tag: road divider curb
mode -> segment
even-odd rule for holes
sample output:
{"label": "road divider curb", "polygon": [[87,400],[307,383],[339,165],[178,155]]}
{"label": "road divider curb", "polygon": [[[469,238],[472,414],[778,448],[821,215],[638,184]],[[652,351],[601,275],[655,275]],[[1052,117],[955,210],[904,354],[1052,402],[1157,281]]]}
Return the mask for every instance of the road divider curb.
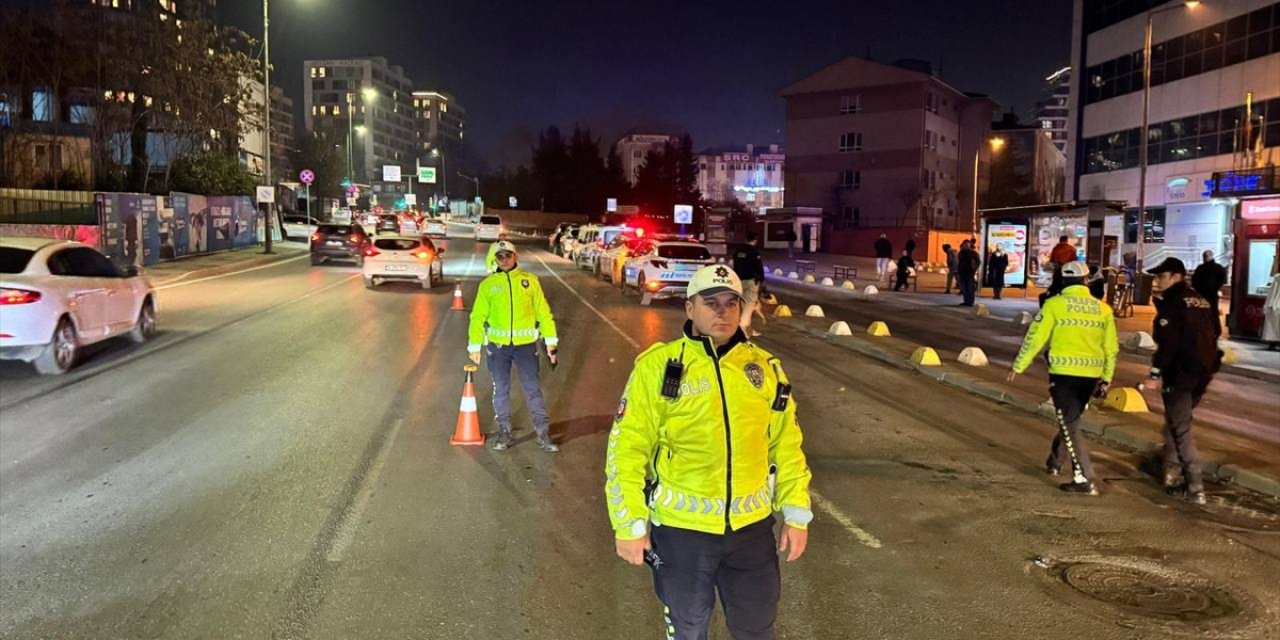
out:
{"label": "road divider curb", "polygon": [[1110,389],[1106,395],[1102,405],[1113,410],[1128,413],[1144,413],[1149,412],[1147,404],[1139,391],[1135,388],[1124,386]]}
{"label": "road divider curb", "polygon": [[810,305],[805,312],[805,316],[807,317],[824,318],[825,316],[823,310],[820,306],[816,305]]}
{"label": "road divider curb", "polygon": [[914,351],[911,357],[911,361],[915,364],[923,366],[941,366],[941,362],[939,357],[935,350],[929,347],[921,346]]}
{"label": "road divider curb", "polygon": [[784,304],[785,305],[778,305],[774,312],[774,316],[778,318],[788,318],[792,317],[792,312],[789,306]]}
{"label": "road divider curb", "polygon": [[1015,316],[1013,320],[1016,325],[1023,326],[1029,326],[1034,320],[1034,316],[1030,312],[1022,311]]}
{"label": "road divider curb", "polygon": [[981,303],[979,303],[974,306],[974,315],[980,317],[988,317],[991,315],[988,305]]}
{"label": "road divider curb", "polygon": [[841,286],[843,289],[852,290],[856,290],[856,284],[851,280],[845,280]]}
{"label": "road divider curb", "polygon": [[887,337],[891,336],[890,330],[887,324],[882,321],[875,321],[870,324],[866,330],[866,333],[872,336],[879,337]]}
{"label": "road divider curb", "polygon": [[979,367],[984,366],[988,366],[989,361],[983,350],[977,347],[967,347],[961,351],[958,357],[958,361],[966,365]]}
{"label": "road divider curb", "polygon": [[820,283],[824,286],[834,286],[834,280],[830,277],[824,277]]}
{"label": "road divider curb", "polygon": [[780,277],[784,275],[782,270],[780,269],[776,269],[773,271],[773,275]]}
{"label": "road divider curb", "polygon": [[[1028,398],[1025,394],[1013,393],[987,382],[939,367],[923,366],[853,336],[833,336],[820,329],[802,327],[799,320],[791,320],[786,323],[801,332],[897,368],[911,370],[937,381],[1052,422],[1055,416],[1051,402]],[[1105,445],[1143,453],[1158,451],[1163,448],[1163,440],[1156,431],[1123,422],[1123,414],[1088,411],[1080,418],[1079,427]],[[1202,459],[1202,468],[1206,476],[1218,481],[1229,482],[1249,490],[1275,498],[1280,497],[1280,480],[1234,464]]]}
{"label": "road divider curb", "polygon": [[829,335],[842,336],[851,336],[852,332],[848,324],[843,321],[837,321],[831,325],[827,332]]}
{"label": "road divider curb", "polygon": [[787,278],[791,280],[799,280],[799,276],[797,272],[793,271],[788,273]]}
{"label": "road divider curb", "polygon": [[803,281],[808,284],[812,284],[816,283],[816,280],[812,274],[805,274]]}
{"label": "road divider curb", "polygon": [[1156,345],[1151,335],[1146,332],[1140,331],[1132,334],[1126,341],[1126,346],[1131,349],[1155,349]]}
{"label": "road divider curb", "polygon": [[864,294],[869,296],[873,295],[877,295],[879,292],[875,285],[868,285],[863,292]]}

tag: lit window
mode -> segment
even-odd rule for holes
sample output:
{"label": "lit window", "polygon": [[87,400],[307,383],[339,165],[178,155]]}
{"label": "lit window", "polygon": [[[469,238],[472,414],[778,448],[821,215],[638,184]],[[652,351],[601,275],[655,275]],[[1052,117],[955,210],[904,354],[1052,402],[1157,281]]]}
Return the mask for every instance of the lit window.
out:
{"label": "lit window", "polygon": [[313,116],[318,114],[318,106],[314,105],[313,104],[312,110],[312,114]]}
{"label": "lit window", "polygon": [[443,113],[447,113],[448,109],[447,108],[447,103],[443,102],[440,105],[440,111]]}
{"label": "lit window", "polygon": [[321,115],[328,115],[328,106],[323,104],[320,108]]}
{"label": "lit window", "polygon": [[52,96],[48,90],[43,88],[33,92],[32,97],[32,105],[33,109],[32,120],[37,121],[47,122],[52,121],[53,106],[52,103]]}
{"label": "lit window", "polygon": [[1043,120],[1042,123],[1042,128],[1045,129],[1052,129],[1053,127],[1053,122],[1050,120]]}
{"label": "lit window", "polygon": [[333,107],[333,115],[335,116],[339,116],[341,115],[341,111],[340,106],[335,104]]}
{"label": "lit window", "polygon": [[74,124],[91,124],[94,119],[94,108],[86,104],[71,104],[69,112],[70,122]]}
{"label": "lit window", "polygon": [[310,71],[311,73],[311,77],[313,78],[317,78],[318,76],[318,71],[316,67],[311,67]]}
{"label": "lit window", "polygon": [[319,77],[321,78],[325,78],[326,76],[326,67],[319,67],[318,71],[319,73]]}

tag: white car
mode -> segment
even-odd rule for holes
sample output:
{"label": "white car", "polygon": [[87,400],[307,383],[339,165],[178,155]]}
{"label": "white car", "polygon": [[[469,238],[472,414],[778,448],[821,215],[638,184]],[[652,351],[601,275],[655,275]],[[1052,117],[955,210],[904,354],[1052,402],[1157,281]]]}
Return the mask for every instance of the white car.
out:
{"label": "white car", "polygon": [[577,237],[581,227],[577,225],[571,225],[565,229],[560,238],[560,247],[558,252],[561,256],[572,260],[572,253],[577,244]]}
{"label": "white car", "polygon": [[445,251],[434,246],[430,239],[403,235],[395,236],[378,236],[365,247],[362,271],[365,286],[371,290],[381,283],[389,281],[405,281],[419,283],[425,289],[433,288],[443,282],[443,260],[441,254]]}
{"label": "white car", "polygon": [[424,227],[423,234],[429,237],[442,239],[447,238],[447,224],[442,220],[438,218],[431,218],[426,220]]}
{"label": "white car", "polygon": [[580,232],[579,245],[574,257],[576,265],[581,269],[594,272],[597,267],[597,256],[612,244],[613,239],[627,229],[623,226],[591,226],[584,238]]}
{"label": "white car", "polygon": [[641,304],[647,304],[649,300],[684,296],[688,283],[700,267],[716,262],[705,246],[699,243],[674,241],[646,243],[638,247],[631,258],[624,263],[621,288],[625,296],[632,287],[641,293]]}
{"label": "white car", "polygon": [[491,215],[482,215],[475,227],[475,240],[480,241],[497,241],[505,231],[499,216]]}
{"label": "white car", "polygon": [[319,224],[318,220],[304,216],[294,216],[292,215],[283,217],[282,230],[284,237],[291,240],[306,241],[310,238]]}
{"label": "white car", "polygon": [[596,277],[614,284],[620,284],[622,280],[621,275],[625,262],[632,257],[632,253],[648,243],[644,240],[630,233],[624,232],[615,236],[608,246],[597,253],[596,264],[594,269]]}
{"label": "white car", "polygon": [[149,280],[132,267],[122,270],[96,249],[81,243],[48,239],[0,237],[0,359],[30,361],[41,374],[60,374],[72,369],[83,346],[124,335],[137,344],[149,340],[156,331],[156,304],[154,290]]}

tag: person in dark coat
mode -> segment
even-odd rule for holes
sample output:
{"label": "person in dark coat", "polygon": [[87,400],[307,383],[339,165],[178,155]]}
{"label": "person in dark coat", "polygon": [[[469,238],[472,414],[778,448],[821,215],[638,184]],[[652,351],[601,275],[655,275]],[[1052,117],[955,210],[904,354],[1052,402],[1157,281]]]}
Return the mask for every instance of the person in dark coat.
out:
{"label": "person in dark coat", "polygon": [[908,279],[915,266],[915,263],[908,250],[904,250],[901,257],[897,260],[896,283],[894,287],[894,291],[898,291],[908,285]]}
{"label": "person in dark coat", "polygon": [[1002,295],[1002,290],[1005,285],[1005,276],[1009,263],[1009,259],[1008,255],[1004,253],[1002,247],[998,246],[988,260],[987,280],[994,293],[994,299],[1001,299]]}
{"label": "person in dark coat", "polygon": [[1216,322],[1210,303],[1186,283],[1185,267],[1181,260],[1170,257],[1147,272],[1157,277],[1154,283],[1157,293],[1153,337],[1157,345],[1150,372],[1150,379],[1161,386],[1165,415],[1164,438],[1164,487],[1171,492],[1180,488],[1177,477],[1180,468],[1187,498],[1198,505],[1206,502],[1200,464],[1191,431],[1194,409],[1198,404],[1221,365],[1222,353],[1218,348],[1214,327]]}
{"label": "person in dark coat", "polygon": [[1214,324],[1215,336],[1220,337],[1222,332],[1220,309],[1220,291],[1227,281],[1227,272],[1224,266],[1215,262],[1212,250],[1205,250],[1202,255],[1203,262],[1195,269],[1191,279],[1191,286],[1198,293],[1211,305],[1215,319]]}
{"label": "person in dark coat", "polygon": [[956,278],[957,258],[958,253],[949,243],[942,246],[943,251],[946,256],[946,267],[947,271],[946,278],[946,288],[945,293],[950,294],[952,291],[952,285]]}
{"label": "person in dark coat", "polygon": [[981,259],[978,253],[974,250],[970,240],[966,240],[962,244],[961,249],[957,257],[957,282],[964,300],[959,306],[974,307],[977,285],[976,278],[980,267]]}
{"label": "person in dark coat", "polygon": [[904,247],[907,253],[913,257],[914,251],[917,245],[914,238],[909,238],[906,242]]}

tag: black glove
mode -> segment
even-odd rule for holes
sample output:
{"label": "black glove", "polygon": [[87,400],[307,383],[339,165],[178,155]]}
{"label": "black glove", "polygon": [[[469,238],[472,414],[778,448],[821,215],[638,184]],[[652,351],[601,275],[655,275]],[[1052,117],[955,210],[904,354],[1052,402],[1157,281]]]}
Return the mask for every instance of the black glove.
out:
{"label": "black glove", "polygon": [[557,356],[558,352],[558,348],[552,347],[548,347],[547,352],[549,359],[550,367],[552,371],[556,370],[558,357]]}
{"label": "black glove", "polygon": [[1110,383],[1105,381],[1100,380],[1097,384],[1093,393],[1093,398],[1104,398],[1109,390]]}

